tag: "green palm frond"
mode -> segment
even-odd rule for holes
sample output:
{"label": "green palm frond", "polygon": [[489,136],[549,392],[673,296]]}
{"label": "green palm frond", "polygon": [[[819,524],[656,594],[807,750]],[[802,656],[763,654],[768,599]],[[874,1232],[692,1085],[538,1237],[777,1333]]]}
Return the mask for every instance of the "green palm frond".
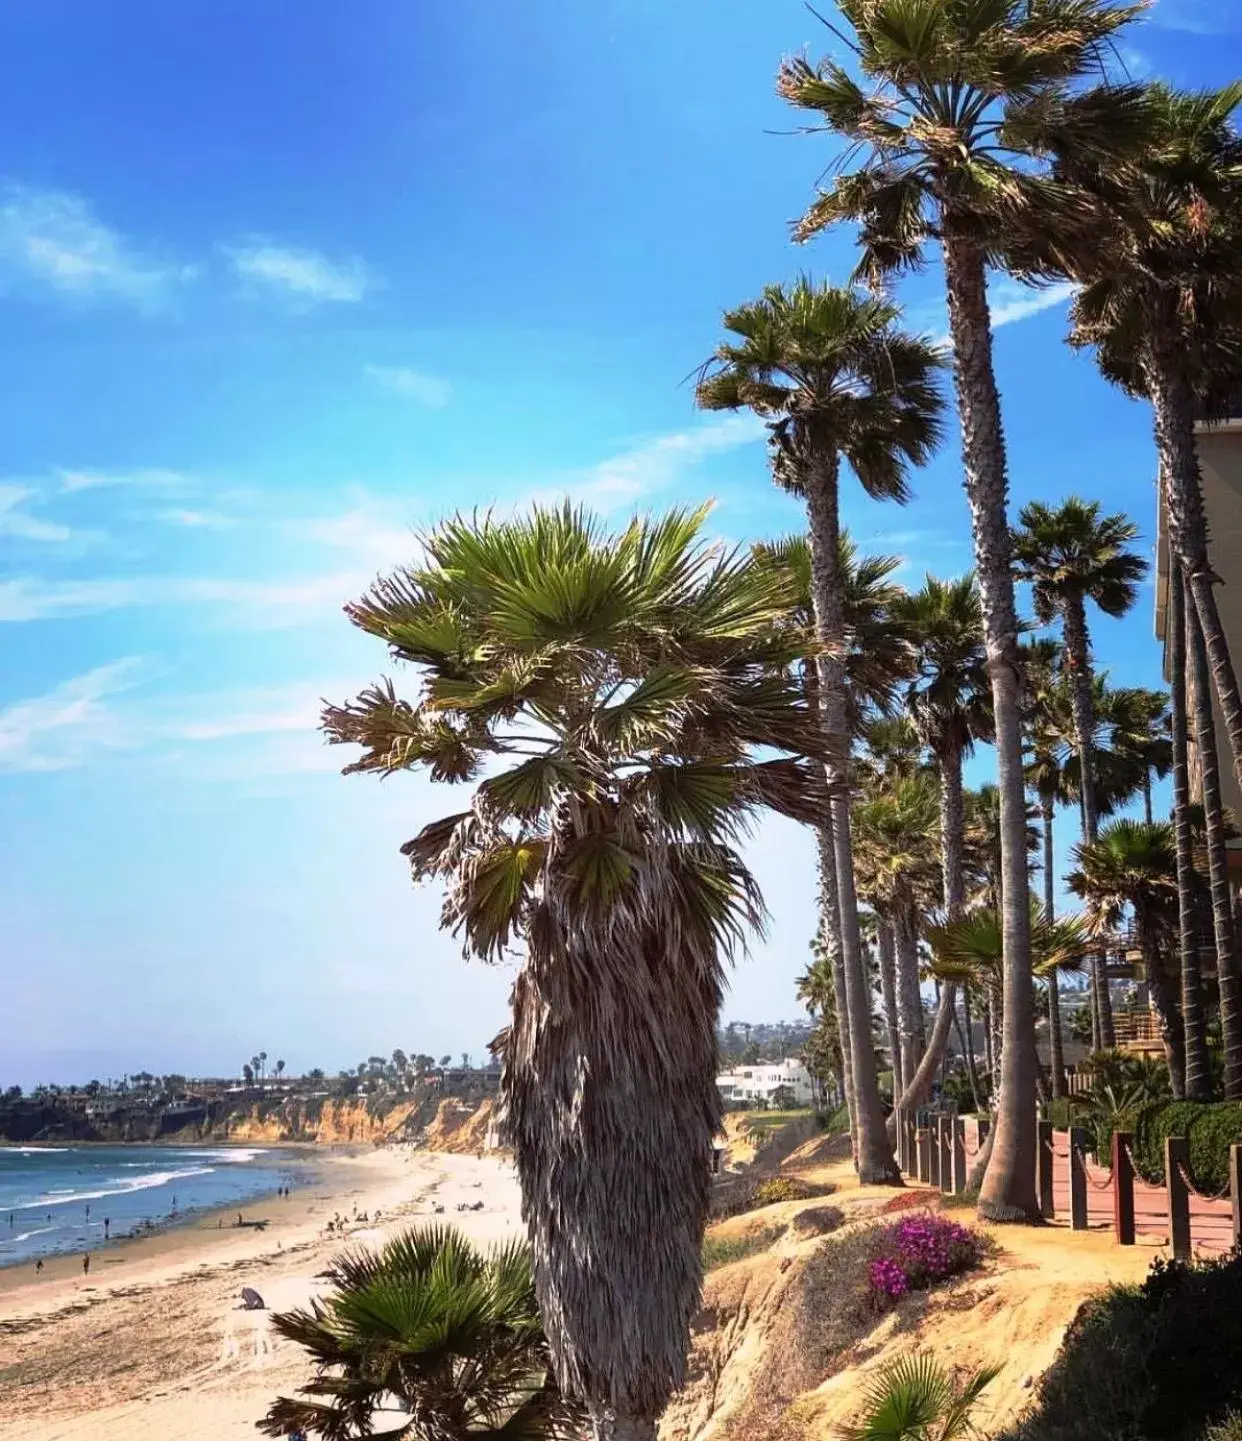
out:
{"label": "green palm frond", "polygon": [[1023,506],[1012,541],[1017,575],[1031,583],[1037,618],[1046,625],[1070,602],[1091,599],[1109,616],[1123,616],[1135,603],[1139,584],[1148,572],[1148,561],[1128,549],[1138,536],[1138,527],[1123,514],[1102,516],[1100,504],[1071,496],[1055,508],[1038,501]]}
{"label": "green palm frond", "polygon": [[971,1373],[964,1383],[956,1383],[952,1375],[927,1353],[916,1353],[886,1366],[866,1387],[861,1420],[840,1430],[843,1441],[957,1441],[971,1433],[970,1417],[984,1389],[1000,1372],[1000,1367],[985,1367]]}

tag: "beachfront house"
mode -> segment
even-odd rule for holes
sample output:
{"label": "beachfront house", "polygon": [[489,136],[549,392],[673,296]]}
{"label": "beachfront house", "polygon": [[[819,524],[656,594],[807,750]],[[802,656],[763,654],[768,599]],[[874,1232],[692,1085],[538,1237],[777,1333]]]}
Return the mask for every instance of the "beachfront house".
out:
{"label": "beachfront house", "polygon": [[717,1075],[717,1085],[726,1106],[746,1106],[758,1109],[773,1107],[774,1103],[798,1106],[810,1106],[813,1100],[812,1078],[801,1060],[787,1058],[779,1062],[747,1065]]}

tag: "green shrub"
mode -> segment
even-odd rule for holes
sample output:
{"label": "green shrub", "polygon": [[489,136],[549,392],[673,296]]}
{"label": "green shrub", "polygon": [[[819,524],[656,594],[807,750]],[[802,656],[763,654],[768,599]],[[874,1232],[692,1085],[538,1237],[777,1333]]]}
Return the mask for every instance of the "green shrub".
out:
{"label": "green shrub", "polygon": [[811,1199],[830,1194],[835,1188],[829,1185],[816,1185],[792,1176],[779,1176],[758,1179],[726,1177],[713,1198],[712,1215],[718,1220],[782,1202]]}
{"label": "green shrub", "polygon": [[1242,1105],[1234,1101],[1200,1107],[1199,1115],[1191,1127],[1189,1138],[1189,1169],[1197,1190],[1213,1194],[1223,1191],[1228,1184],[1230,1146],[1242,1142]]}
{"label": "green shrub", "polygon": [[704,1237],[702,1253],[704,1270],[710,1271],[746,1258],[768,1248],[783,1234],[785,1227],[780,1225],[760,1225],[749,1230],[743,1234],[724,1237]]}
{"label": "green shrub", "polygon": [[1169,1102],[1145,1108],[1136,1118],[1133,1129],[1134,1139],[1133,1151],[1136,1170],[1143,1179],[1154,1185],[1163,1185],[1165,1181],[1164,1151],[1166,1138],[1173,1136],[1188,1137],[1193,1125],[1205,1108],[1202,1102]]}
{"label": "green shrub", "polygon": [[1157,1261],[1142,1286],[1117,1287],[1087,1303],[1071,1326],[1056,1361],[1042,1379],[1036,1407],[1004,1437],[1004,1441],[1205,1441],[1205,1427],[1221,1423],[1242,1404],[1242,1258],[1186,1265]]}
{"label": "green shrub", "polygon": [[1242,1413],[1233,1410],[1220,1423],[1211,1426],[1203,1433],[1202,1441],[1242,1441]]}
{"label": "green shrub", "polygon": [[843,1103],[833,1110],[819,1113],[816,1118],[822,1129],[830,1135],[848,1134],[850,1128],[848,1110],[847,1106]]}

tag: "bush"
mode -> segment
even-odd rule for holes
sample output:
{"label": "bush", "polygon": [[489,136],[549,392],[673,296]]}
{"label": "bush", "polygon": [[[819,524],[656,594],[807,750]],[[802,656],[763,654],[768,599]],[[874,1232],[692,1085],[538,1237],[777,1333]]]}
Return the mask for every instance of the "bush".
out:
{"label": "bush", "polygon": [[872,1302],[881,1307],[889,1307],[909,1291],[925,1289],[936,1282],[975,1267],[983,1255],[983,1239],[977,1232],[945,1218],[925,1211],[878,1228],[874,1233],[868,1275]]}
{"label": "bush", "polygon": [[1242,1258],[1192,1264],[1156,1262],[1142,1286],[1117,1287],[1086,1304],[1071,1326],[1056,1361],[1043,1378],[1036,1408],[1005,1437],[1006,1441],[1205,1441],[1205,1427],[1223,1423],[1242,1402]]}
{"label": "bush", "polygon": [[1163,1185],[1165,1181],[1164,1150],[1166,1138],[1173,1136],[1188,1136],[1192,1125],[1204,1108],[1203,1103],[1189,1102],[1171,1102],[1144,1108],[1135,1119],[1133,1152],[1136,1170],[1143,1179],[1154,1185]]}
{"label": "bush", "polygon": [[760,1225],[742,1234],[723,1237],[704,1237],[702,1252],[704,1271],[710,1271],[746,1258],[768,1248],[783,1234],[785,1228],[780,1225]]}
{"label": "bush", "polygon": [[848,1107],[843,1103],[833,1110],[825,1112],[818,1113],[816,1118],[822,1129],[830,1135],[848,1134],[850,1129]]}
{"label": "bush", "polygon": [[828,1185],[815,1185],[792,1176],[779,1176],[763,1179],[724,1178],[723,1184],[719,1185],[712,1206],[712,1217],[720,1219],[738,1215],[767,1206],[784,1202],[810,1199],[831,1194],[835,1187]]}

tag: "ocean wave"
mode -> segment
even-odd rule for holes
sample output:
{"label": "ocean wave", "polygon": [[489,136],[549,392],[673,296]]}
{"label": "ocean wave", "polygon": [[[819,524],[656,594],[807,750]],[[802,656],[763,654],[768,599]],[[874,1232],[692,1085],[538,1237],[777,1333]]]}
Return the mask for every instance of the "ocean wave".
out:
{"label": "ocean wave", "polygon": [[223,1148],[219,1149],[187,1151],[183,1153],[186,1157],[210,1159],[229,1164],[241,1164],[248,1163],[268,1153],[265,1148]]}
{"label": "ocean wave", "polygon": [[17,1147],[6,1147],[0,1150],[0,1154],[7,1152],[25,1156],[50,1154],[54,1153],[59,1154],[68,1153],[75,1148],[44,1146],[19,1146]]}
{"label": "ocean wave", "polygon": [[157,1172],[134,1178],[114,1177],[103,1183],[103,1189],[77,1191],[66,1194],[51,1192],[30,1205],[50,1207],[87,1202],[164,1186],[187,1178],[212,1174],[215,1168],[209,1166]]}
{"label": "ocean wave", "polygon": [[48,1233],[61,1228],[54,1226],[46,1226],[18,1234],[9,1239],[14,1243],[18,1243],[26,1241],[38,1235]]}

